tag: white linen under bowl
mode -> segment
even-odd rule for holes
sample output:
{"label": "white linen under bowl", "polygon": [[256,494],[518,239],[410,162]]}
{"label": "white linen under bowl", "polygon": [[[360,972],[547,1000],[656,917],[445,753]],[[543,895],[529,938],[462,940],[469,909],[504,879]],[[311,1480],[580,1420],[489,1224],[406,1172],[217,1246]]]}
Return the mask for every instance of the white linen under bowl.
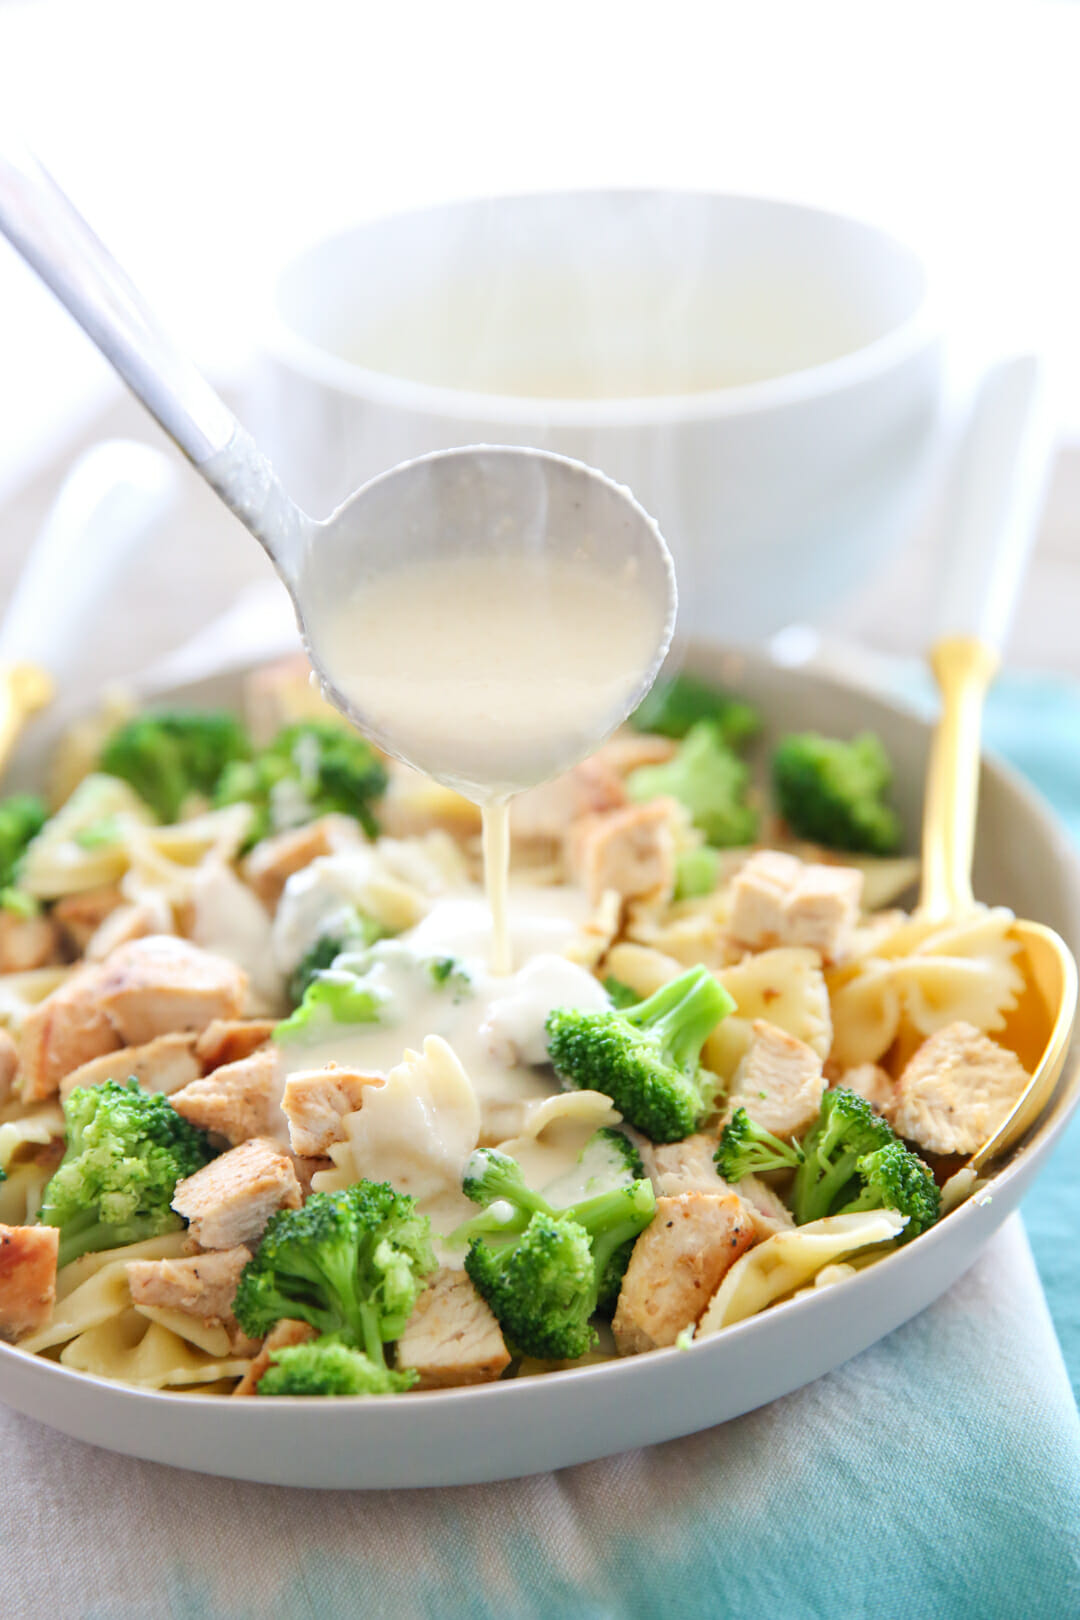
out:
{"label": "white linen under bowl", "polygon": [[431,450],[476,443],[539,445],[582,460],[625,483],[658,520],[677,560],[684,632],[744,642],[812,614],[866,578],[911,521],[940,411],[941,359],[923,265],[909,249],[871,225],[830,213],[762,198],[661,191],[596,191],[465,201],[358,225],[302,252],[277,279],[263,365],[245,413],[294,496],[317,516],[329,511],[360,483],[397,462]]}
{"label": "white linen under bowl", "polygon": [[[779,1305],[683,1352],[672,1349],[581,1369],[472,1389],[355,1399],[234,1399],[193,1394],[146,1392],[91,1377],[0,1344],[0,1399],[18,1410],[88,1442],[127,1454],[210,1473],[283,1485],[367,1488],[461,1484],[507,1478],[569,1465],[706,1428],[778,1398],[834,1368],[922,1310],[966,1270],[1030,1186],[1080,1101],[1080,1067],[1073,1058],[1044,1118],[993,1179],[989,1199],[970,1201],[914,1242],[854,1277],[811,1296]],[[1068,837],[1035,796],[1005,767],[987,760],[982,777],[976,893],[1055,927],[1075,950],[1080,942],[1080,875]],[[698,647],[691,666],[752,698],[763,710],[769,735],[813,726],[843,736],[870,727],[881,735],[897,766],[898,802],[910,838],[917,829],[928,740],[927,722],[891,704],[831,681]],[[160,697],[207,704],[238,704],[241,677],[230,674]],[[40,738],[25,749],[11,779],[14,787],[40,780],[44,751]]]}

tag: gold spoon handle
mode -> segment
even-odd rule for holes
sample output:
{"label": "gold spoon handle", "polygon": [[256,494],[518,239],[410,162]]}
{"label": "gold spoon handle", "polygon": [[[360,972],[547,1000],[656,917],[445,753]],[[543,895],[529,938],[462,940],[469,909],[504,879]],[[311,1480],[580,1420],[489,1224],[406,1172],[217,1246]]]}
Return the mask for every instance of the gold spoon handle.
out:
{"label": "gold spoon handle", "polygon": [[36,665],[28,663],[18,663],[0,667],[0,772],[6,766],[12,751],[26,721],[51,700],[53,693],[53,682],[47,671]]}
{"label": "gold spoon handle", "polygon": [[981,726],[985,699],[1000,662],[997,654],[989,645],[973,636],[958,636],[941,639],[930,653],[930,663],[942,697],[941,714],[932,739],[924,805],[922,844],[922,883],[919,912],[930,921],[942,921],[971,909],[974,902],[971,879],[979,787]]}

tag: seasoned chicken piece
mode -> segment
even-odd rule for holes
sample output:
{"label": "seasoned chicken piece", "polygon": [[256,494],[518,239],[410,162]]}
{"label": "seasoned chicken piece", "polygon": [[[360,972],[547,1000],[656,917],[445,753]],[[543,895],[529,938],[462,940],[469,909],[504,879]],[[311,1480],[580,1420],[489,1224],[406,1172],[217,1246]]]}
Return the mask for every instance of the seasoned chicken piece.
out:
{"label": "seasoned chicken piece", "polygon": [[79,956],[84,955],[91,939],[108,916],[125,903],[119,887],[107,885],[63,897],[53,906],[51,914],[68,946]]}
{"label": "seasoned chicken piece", "polygon": [[203,1078],[195,1080],[170,1096],[171,1105],[192,1124],[225,1137],[235,1145],[260,1136],[284,1137],[285,1124],[280,1108],[284,1076],[280,1055],[274,1046],[266,1045],[242,1060],[219,1067]]}
{"label": "seasoned chicken piece", "polygon": [[163,898],[121,905],[107,915],[87,943],[84,953],[88,961],[104,962],[121,947],[152,936],[169,935],[175,932],[172,908]]}
{"label": "seasoned chicken piece", "polygon": [[568,840],[568,860],[574,879],[585,888],[591,904],[596,905],[606,890],[616,890],[625,900],[656,893],[670,899],[674,887],[675,849],[673,826],[673,801],[658,798],[646,804],[632,805],[602,814],[588,815],[574,823]]}
{"label": "seasoned chicken piece", "polygon": [[853,1091],[864,1097],[875,1110],[886,1117],[890,1116],[896,1101],[897,1087],[891,1076],[880,1066],[868,1062],[846,1070],[836,1083],[840,1086]]}
{"label": "seasoned chicken piece", "polygon": [[190,1237],[204,1249],[229,1250],[241,1244],[250,1245],[258,1241],[271,1215],[280,1208],[300,1208],[300,1189],[291,1159],[273,1140],[254,1137],[216,1159],[177,1185],[171,1206],[189,1222]]}
{"label": "seasoned chicken piece", "polygon": [[22,916],[0,907],[0,973],[12,973],[28,971],[52,965],[62,960],[59,929],[51,917],[45,914]]}
{"label": "seasoned chicken piece", "polygon": [[328,814],[303,826],[264,838],[254,846],[242,865],[243,876],[260,900],[272,910],[280,898],[288,878],[308,865],[316,858],[329,855],[360,840],[357,825],[350,817]]}
{"label": "seasoned chicken piece", "polygon": [[210,1323],[233,1324],[232,1303],[241,1272],[251,1258],[251,1251],[243,1244],[232,1248],[178,1259],[140,1260],[128,1262],[127,1273],[132,1299],[135,1304],[180,1311]]}
{"label": "seasoned chicken piece", "polygon": [[20,1078],[19,1087],[23,1101],[36,1101],[54,1094],[64,1076],[94,1058],[116,1050],[123,1045],[101,1002],[104,968],[87,967],[80,970],[28,1011],[21,1025],[18,1036]]}
{"label": "seasoned chicken piece", "polygon": [[626,804],[626,796],[621,778],[601,760],[594,756],[552,780],[516,796],[511,801],[510,814],[511,830],[515,842],[537,840],[560,843],[569,831],[571,824],[586,815],[606,812]]}
{"label": "seasoned chicken piece", "polygon": [[718,1138],[704,1133],[698,1133],[679,1141],[664,1145],[655,1145],[647,1141],[643,1142],[640,1149],[642,1160],[658,1195],[671,1196],[693,1192],[724,1193],[731,1190],[717,1170],[714,1159]]}
{"label": "seasoned chicken piece", "polygon": [[303,1200],[306,1201],[313,1191],[313,1178],[316,1173],[334,1170],[334,1161],[329,1157],[309,1157],[292,1154],[291,1156]]}
{"label": "seasoned chicken piece", "polygon": [[256,1394],[259,1381],[271,1365],[271,1352],[303,1343],[316,1336],[315,1329],[307,1323],[296,1319],[284,1318],[273,1327],[241,1380],[232,1392],[234,1396],[252,1396]]}
{"label": "seasoned chicken piece", "polygon": [[0,1339],[14,1342],[27,1333],[44,1325],[51,1316],[55,1300],[59,1229],[48,1226],[18,1226],[0,1225]]}
{"label": "seasoned chicken piece", "polygon": [[511,1359],[497,1320],[464,1271],[447,1269],[438,1270],[421,1296],[396,1345],[396,1366],[415,1369],[419,1375],[417,1389],[432,1389],[475,1384],[497,1379]]}
{"label": "seasoned chicken piece", "polygon": [[741,1178],[737,1185],[737,1192],[760,1240],[795,1226],[794,1218],[780,1197],[769,1184],[752,1173]]}
{"label": "seasoned chicken piece", "polygon": [[826,961],[837,961],[847,950],[858,920],[864,876],[857,869],[824,865],[806,865],[790,854],[767,849],[750,856],[731,883],[730,933],[737,941],[756,951],[782,946],[816,948]]}
{"label": "seasoned chicken piece", "polygon": [[157,935],[134,941],[114,951],[100,970],[100,1002],[124,1044],[139,1045],[170,1031],[202,1032],[214,1019],[236,1018],[241,1010],[248,985],[245,973],[229,961],[173,936]]}
{"label": "seasoned chicken piece", "polygon": [[0,1105],[7,1101],[12,1092],[18,1067],[18,1053],[14,1040],[5,1028],[0,1027]]}
{"label": "seasoned chicken piece", "polygon": [[751,1043],[734,1074],[728,1098],[727,1118],[741,1105],[756,1124],[782,1138],[802,1135],[817,1117],[825,1085],[821,1060],[809,1046],[767,1021],[758,1019],[753,1022]]}
{"label": "seasoned chicken piece", "polygon": [[195,1054],[208,1072],[246,1058],[270,1041],[277,1022],[273,1017],[230,1020],[213,1020],[196,1039]]}
{"label": "seasoned chicken piece", "polygon": [[310,1157],[324,1156],[334,1142],[344,1140],[346,1134],[342,1126],[343,1116],[362,1107],[364,1089],[371,1084],[384,1084],[385,1076],[381,1074],[368,1074],[330,1064],[321,1069],[294,1073],[285,1082],[281,1108],[287,1120],[292,1149],[295,1154]]}
{"label": "seasoned chicken piece", "polygon": [[1030,1078],[1016,1056],[967,1023],[958,1020],[933,1034],[916,1050],[899,1079],[890,1118],[898,1133],[924,1150],[939,1154],[972,1154],[985,1143],[1004,1120],[1027,1085]]}
{"label": "seasoned chicken piece", "polygon": [[685,1327],[696,1324],[729,1268],[755,1240],[755,1231],[738,1197],[731,1192],[715,1194],[694,1192],[657,1198],[656,1216],[636,1241],[622,1285],[612,1328],[619,1354],[626,1355],[671,1345]]}
{"label": "seasoned chicken piece", "polygon": [[133,1077],[147,1090],[168,1094],[180,1089],[201,1076],[202,1068],[195,1053],[195,1036],[173,1032],[140,1046],[122,1048],[95,1058],[66,1075],[60,1084],[61,1098],[66,1098],[75,1088],[99,1085],[110,1079],[122,1083]]}

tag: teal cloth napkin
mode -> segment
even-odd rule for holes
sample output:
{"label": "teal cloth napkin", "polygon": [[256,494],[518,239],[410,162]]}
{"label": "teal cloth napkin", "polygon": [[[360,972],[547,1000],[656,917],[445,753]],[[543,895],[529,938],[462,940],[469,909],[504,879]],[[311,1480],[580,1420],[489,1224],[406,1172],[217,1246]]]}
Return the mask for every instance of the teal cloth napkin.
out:
{"label": "teal cloth napkin", "polygon": [[[1080,1141],[1075,1125],[1024,1210],[1045,1283],[1045,1295],[1020,1218],[1013,1216],[964,1279],[921,1316],[829,1376],[759,1412],[685,1440],[506,1485],[405,1493],[311,1493],[221,1481],[124,1459],[81,1445],[0,1408],[0,1612],[24,1620],[369,1620],[619,1620],[968,1620],[1061,1620],[1080,1615],[1080,1424],[1053,1321],[1080,1382],[1080,1187],[1072,1171]],[[993,698],[989,742],[1028,773],[1080,832],[1080,695],[1057,684],[1013,679]]]}

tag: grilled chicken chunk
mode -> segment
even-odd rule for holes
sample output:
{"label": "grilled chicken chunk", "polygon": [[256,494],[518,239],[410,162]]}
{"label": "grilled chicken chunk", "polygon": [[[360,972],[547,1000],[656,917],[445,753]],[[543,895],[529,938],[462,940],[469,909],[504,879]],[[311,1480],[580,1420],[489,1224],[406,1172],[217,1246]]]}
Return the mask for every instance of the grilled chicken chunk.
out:
{"label": "grilled chicken chunk", "polygon": [[232,1248],[178,1259],[140,1260],[128,1262],[127,1274],[133,1304],[180,1311],[211,1324],[219,1323],[231,1330],[235,1327],[232,1311],[232,1303],[241,1273],[251,1257],[251,1251],[243,1244]]}
{"label": "grilled chicken chunk", "polygon": [[935,1033],[913,1054],[898,1082],[890,1120],[900,1135],[927,1151],[939,1154],[971,1154],[984,1144],[1007,1116],[1030,1080],[1017,1057],[969,1024],[958,1020]]}
{"label": "grilled chicken chunk", "polygon": [[655,895],[670,898],[674,888],[675,848],[672,821],[672,800],[658,799],[645,804],[629,806],[604,813],[584,816],[572,826],[567,853],[574,878],[585,888],[591,904],[596,905],[606,891],[615,890],[625,899]]}
{"label": "grilled chicken chunk", "polygon": [[730,931],[735,940],[755,951],[783,946],[816,948],[826,961],[837,961],[848,947],[858,920],[863,881],[862,873],[851,868],[803,863],[788,853],[764,849],[749,857],[732,881]]}
{"label": "grilled chicken chunk", "polygon": [[758,1019],[752,1025],[752,1040],[733,1077],[728,1100],[728,1118],[741,1106],[757,1125],[782,1138],[802,1135],[817,1117],[825,1087],[821,1060],[808,1045],[764,1020]]}
{"label": "grilled chicken chunk", "polygon": [[52,909],[52,917],[59,927],[66,943],[78,955],[84,954],[91,939],[107,917],[125,903],[120,889],[111,884],[83,891],[61,898]]}
{"label": "grilled chicken chunk", "polygon": [[208,1072],[246,1058],[266,1044],[272,1036],[277,1021],[271,1017],[228,1020],[213,1020],[198,1037],[195,1046],[196,1054]]}
{"label": "grilled chicken chunk", "polygon": [[143,901],[119,906],[106,916],[87,943],[84,953],[88,961],[104,962],[123,946],[153,936],[168,935],[174,933],[174,921],[171,907],[162,897],[153,901]]}
{"label": "grilled chicken chunk", "polygon": [[25,1102],[41,1100],[55,1093],[65,1075],[93,1059],[116,1050],[123,1044],[101,1002],[104,967],[83,967],[28,1012],[20,1027],[18,1041],[21,1096]]}
{"label": "grilled chicken chunk", "polygon": [[877,1112],[888,1118],[896,1102],[897,1091],[896,1084],[888,1073],[876,1064],[867,1062],[846,1070],[837,1084],[842,1087],[854,1091],[865,1098]]}
{"label": "grilled chicken chunk", "polygon": [[512,834],[516,842],[536,841],[561,843],[573,823],[585,815],[605,812],[626,805],[626,796],[621,777],[595,757],[586,760],[552,780],[518,795],[511,801],[510,816]]}
{"label": "grilled chicken chunk", "polygon": [[273,910],[280,898],[288,878],[314,861],[360,840],[356,823],[346,816],[328,815],[300,827],[264,838],[257,843],[245,860],[242,869],[245,879],[263,903]]}
{"label": "grilled chicken chunk", "polygon": [[99,993],[101,1005],[124,1044],[139,1045],[171,1031],[201,1032],[215,1019],[233,1019],[240,1014],[247,988],[246,975],[230,961],[170,935],[156,935],[136,940],[113,951],[100,970]]}
{"label": "grilled chicken chunk", "polygon": [[304,1071],[290,1075],[285,1083],[281,1107],[287,1121],[292,1149],[296,1155],[316,1157],[325,1155],[332,1143],[344,1139],[342,1117],[361,1108],[364,1090],[370,1085],[383,1083],[385,1077],[381,1074],[369,1075],[332,1064],[318,1070]]}
{"label": "grilled chicken chunk", "polygon": [[177,1184],[171,1206],[189,1222],[190,1237],[204,1249],[229,1250],[258,1242],[271,1215],[279,1208],[298,1208],[301,1203],[300,1189],[291,1159],[274,1141],[256,1137],[229,1151]]}
{"label": "grilled chicken chunk", "polygon": [[59,928],[51,917],[44,914],[23,917],[5,909],[0,909],[0,973],[24,972],[58,963],[63,960]]}
{"label": "grilled chicken chunk", "polygon": [[272,1329],[241,1380],[232,1392],[234,1396],[252,1396],[256,1394],[259,1381],[271,1365],[271,1352],[299,1344],[316,1337],[315,1329],[305,1322],[295,1319],[283,1318]]}
{"label": "grilled chicken chunk", "polygon": [[60,1096],[65,1099],[75,1088],[102,1084],[110,1079],[122,1083],[133,1077],[147,1090],[168,1094],[181,1088],[202,1075],[202,1068],[195,1054],[195,1036],[186,1034],[174,1033],[160,1036],[142,1046],[126,1047],[93,1059],[67,1074],[60,1084]]}
{"label": "grilled chicken chunk", "polygon": [[465,1273],[459,1270],[441,1269],[424,1290],[397,1344],[396,1361],[398,1368],[414,1368],[419,1374],[417,1389],[431,1389],[474,1384],[497,1379],[511,1360],[498,1322]]}
{"label": "grilled chicken chunk", "polygon": [[284,1077],[280,1055],[275,1047],[267,1045],[238,1061],[215,1069],[203,1078],[195,1080],[169,1096],[172,1106],[194,1125],[222,1136],[235,1145],[254,1137],[267,1136],[284,1140],[285,1124],[280,1107]]}
{"label": "grilled chicken chunk", "polygon": [[0,1105],[7,1101],[12,1092],[18,1068],[18,1050],[13,1039],[6,1029],[0,1027]]}
{"label": "grilled chicken chunk", "polygon": [[723,1193],[731,1190],[717,1170],[714,1160],[717,1144],[716,1137],[703,1133],[698,1133],[679,1141],[664,1145],[656,1145],[646,1142],[641,1147],[641,1157],[658,1195],[671,1196],[692,1192]]}
{"label": "grilled chicken chunk", "polygon": [[59,1229],[48,1226],[16,1226],[0,1225],[0,1338],[13,1342],[49,1321],[55,1301]]}
{"label": "grilled chicken chunk", "polygon": [[697,1323],[730,1266],[755,1240],[755,1231],[738,1197],[730,1192],[716,1194],[694,1192],[658,1198],[655,1218],[637,1239],[623,1282],[613,1323],[615,1342],[621,1355],[637,1353],[673,1344],[683,1329]]}

